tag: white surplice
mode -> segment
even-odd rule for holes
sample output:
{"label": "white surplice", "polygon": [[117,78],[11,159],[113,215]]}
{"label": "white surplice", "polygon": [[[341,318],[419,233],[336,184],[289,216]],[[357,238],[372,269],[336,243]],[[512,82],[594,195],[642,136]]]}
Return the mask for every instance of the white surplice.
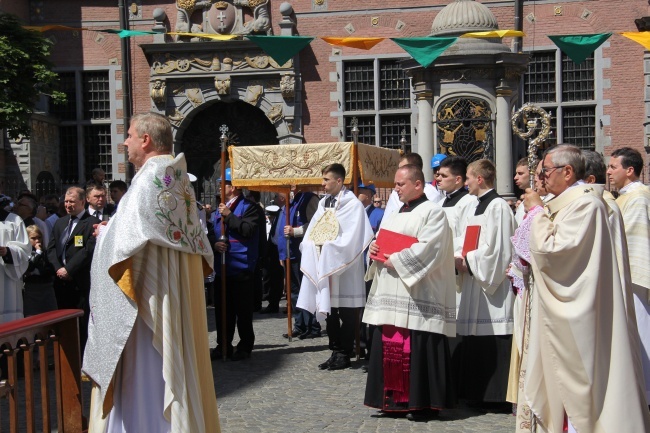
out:
{"label": "white surplice", "polygon": [[452,233],[444,213],[440,207],[428,201],[417,205],[411,212],[395,213],[389,218],[382,221],[380,230],[390,230],[407,236],[416,237],[418,242],[398,253],[391,254],[390,259],[394,266],[394,270],[386,268],[381,262],[373,262],[366,275],[367,280],[373,280],[363,318],[363,322],[374,325],[392,325],[397,327],[446,335],[451,337],[455,336],[455,278],[452,270],[454,266]]}
{"label": "white surplice", "polygon": [[364,306],[366,300],[363,253],[373,239],[374,234],[363,205],[351,191],[345,189],[337,197],[337,204],[326,211],[334,211],[339,224],[339,235],[332,241],[326,241],[322,247],[317,247],[310,238],[310,234],[319,218],[325,213],[325,197],[319,201],[318,208],[312,219],[300,245],[302,255],[300,266],[304,276],[298,298],[297,307],[316,314],[318,320],[322,320],[331,312],[331,308],[359,308]]}
{"label": "white surplice", "polygon": [[469,218],[466,225],[481,225],[478,249],[467,253],[466,257],[472,276],[467,272],[462,272],[461,295],[457,316],[457,334],[467,336],[507,335],[513,333],[513,310],[514,296],[509,279],[506,278],[506,270],[512,259],[512,245],[510,239],[515,229],[515,221],[511,210],[506,201],[499,197],[491,201],[482,215],[474,215]]}
{"label": "white surplice", "polygon": [[632,283],[633,298],[637,324],[641,345],[641,354],[645,379],[645,386],[646,398],[650,400],[650,189],[639,182],[635,182],[620,190],[620,197],[616,201],[621,210],[625,229]]}
{"label": "white surplice", "polygon": [[7,246],[7,254],[10,255],[12,263],[7,263],[0,257],[0,267],[2,267],[2,278],[0,281],[2,291],[0,295],[0,323],[3,323],[23,318],[22,277],[27,269],[31,252],[31,246],[23,221],[18,215],[9,213],[4,221],[0,222],[0,246]]}

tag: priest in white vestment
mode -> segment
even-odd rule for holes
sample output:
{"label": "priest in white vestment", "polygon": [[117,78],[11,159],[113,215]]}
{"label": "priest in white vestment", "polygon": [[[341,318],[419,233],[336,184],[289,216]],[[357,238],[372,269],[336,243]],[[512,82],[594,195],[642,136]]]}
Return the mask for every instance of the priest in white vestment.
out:
{"label": "priest in white vestment", "polygon": [[[426,195],[427,199],[435,203],[440,204],[445,197],[444,192],[439,189],[436,185],[427,182],[424,186],[424,194]],[[390,195],[385,207],[384,214],[384,218],[386,218],[401,208],[402,204],[396,191],[393,190]],[[421,156],[416,153],[407,153],[402,156],[398,165],[399,168],[407,164],[412,164],[418,166],[422,171],[423,167],[423,162]],[[447,157],[443,154],[438,154],[433,156],[432,165],[435,174],[440,164],[440,161]],[[433,163],[437,164],[434,169]]]}
{"label": "priest in white vestment", "polygon": [[345,177],[345,168],[340,164],[336,163],[327,166],[322,170],[323,178],[322,184],[327,196],[320,200],[317,210],[310,222],[300,246],[301,254],[301,269],[303,276],[297,304],[298,308],[315,313],[317,320],[326,319],[329,348],[333,351],[329,359],[319,365],[320,369],[337,370],[351,367],[350,358],[354,351],[355,334],[359,324],[358,315],[366,300],[363,253],[373,239],[374,234],[363,205],[352,192],[343,185]]}
{"label": "priest in white vestment", "polygon": [[[380,230],[388,230],[407,236],[417,238],[417,242],[402,251],[384,255],[386,262],[373,261],[365,277],[373,281],[363,318],[364,322],[375,326],[364,403],[386,412],[408,412],[407,419],[414,420],[435,416],[440,409],[454,407],[456,398],[451,375],[451,360],[447,338],[455,336],[455,275],[450,271],[453,267],[453,234],[443,210],[427,199],[423,192],[424,177],[420,169],[413,165],[404,165],[395,174],[396,189],[403,204],[400,210],[382,223]],[[383,254],[375,242],[369,247],[372,254]]]}
{"label": "priest in white vestment", "polygon": [[515,229],[514,217],[508,204],[493,188],[496,177],[496,169],[491,161],[483,159],[469,164],[467,172],[468,192],[479,199],[474,214],[467,222],[467,226],[481,226],[477,249],[467,252],[466,257],[456,256],[456,268],[462,277],[461,296],[457,316],[457,335],[463,336],[460,348],[459,397],[478,402],[505,403],[512,343],[514,295],[506,271],[512,259],[512,245],[510,239]]}
{"label": "priest in white vestment", "polygon": [[[543,174],[547,190],[557,196],[547,204],[547,211],[536,213],[531,222],[530,254],[533,280],[529,341],[523,392],[532,414],[531,426],[537,426],[537,432],[561,433],[567,424],[571,432],[650,432],[650,417],[641,381],[642,373],[638,358],[636,337],[630,334],[626,316],[624,291],[630,291],[622,286],[605,203],[597,189],[577,181],[583,177],[585,161],[579,148],[562,144],[548,152],[543,161]],[[524,203],[529,210],[542,207],[542,201],[536,193],[528,189]]]}
{"label": "priest in white vestment", "polygon": [[626,237],[632,283],[632,289],[637,323],[641,346],[641,355],[645,379],[645,386],[646,398],[650,401],[650,188],[642,184],[639,178],[644,164],[643,159],[639,152],[630,148],[621,148],[614,151],[611,156],[608,172],[611,185],[619,190],[619,196],[616,200],[622,214]]}
{"label": "priest in white vestment", "polygon": [[23,221],[18,215],[8,212],[4,209],[0,209],[0,265],[2,269],[0,300],[0,324],[23,318],[23,300],[22,293],[23,283],[22,278],[28,266],[31,253],[31,245]]}
{"label": "priest in white vestment", "polygon": [[89,423],[89,433],[211,433],[220,431],[208,343],[206,311],[203,280],[212,271],[213,257],[209,242],[200,222],[193,190],[187,174],[185,157],[181,154],[175,158],[171,154],[173,142],[171,126],[165,117],[155,113],[146,113],[132,117],[126,144],[130,161],[139,169],[113,218],[106,225],[98,227],[99,235],[91,270],[90,315],[88,339],[84,355],[83,370],[93,383]]}

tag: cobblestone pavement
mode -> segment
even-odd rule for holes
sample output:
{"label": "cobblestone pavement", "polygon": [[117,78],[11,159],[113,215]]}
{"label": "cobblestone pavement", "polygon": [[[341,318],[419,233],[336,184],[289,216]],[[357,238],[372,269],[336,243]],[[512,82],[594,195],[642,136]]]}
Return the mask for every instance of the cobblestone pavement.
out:
{"label": "cobblestone pavement", "polygon": [[[457,409],[442,412],[439,419],[426,422],[411,422],[403,418],[384,417],[377,410],[365,407],[363,403],[366,377],[361,368],[365,361],[353,362],[352,368],[339,371],[321,371],[316,366],[328,358],[327,337],[308,340],[295,339],[291,342],[281,336],[287,332],[286,315],[274,314],[266,315],[256,314],[254,323],[256,342],[251,358],[240,362],[225,361],[213,361],[213,369],[222,429],[223,433],[276,432],[304,433],[309,432],[365,433],[376,432],[431,432],[452,433],[487,432],[492,433],[513,432],[515,428],[514,416],[502,413],[490,413],[461,404]],[[216,338],[213,308],[208,308],[211,347],[215,346]]]}

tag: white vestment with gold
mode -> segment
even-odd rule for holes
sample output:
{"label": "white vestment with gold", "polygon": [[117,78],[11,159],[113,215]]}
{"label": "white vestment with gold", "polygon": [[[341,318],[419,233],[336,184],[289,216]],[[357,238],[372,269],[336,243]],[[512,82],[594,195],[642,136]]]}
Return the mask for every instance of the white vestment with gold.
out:
{"label": "white vestment with gold", "polygon": [[569,189],[547,204],[548,212],[536,215],[532,221],[530,246],[532,270],[534,281],[527,362],[525,368],[524,395],[535,417],[538,432],[562,433],[566,414],[577,432],[604,433],[650,431],[650,416],[641,383],[641,369],[635,349],[637,343],[629,331],[625,308],[624,290],[614,249],[607,208],[600,194],[588,185],[579,185]]}

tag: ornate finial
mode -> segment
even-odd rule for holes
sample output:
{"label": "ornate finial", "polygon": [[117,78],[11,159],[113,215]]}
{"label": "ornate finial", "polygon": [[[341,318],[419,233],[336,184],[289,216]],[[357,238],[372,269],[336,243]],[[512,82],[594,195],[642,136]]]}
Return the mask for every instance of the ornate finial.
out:
{"label": "ornate finial", "polygon": [[[534,174],[537,164],[537,154],[538,146],[545,141],[550,134],[551,130],[551,115],[543,109],[527,102],[518,111],[514,113],[511,119],[511,123],[513,131],[516,135],[525,140],[529,139],[528,150],[528,160],[530,176],[530,186],[534,189]],[[520,119],[526,127],[526,130],[520,129],[518,125]],[[537,136],[533,137],[537,132]]]}
{"label": "ornate finial", "polygon": [[358,142],[359,129],[358,126],[358,121],[357,117],[353,117],[351,121],[351,125],[352,127],[351,131],[353,139],[354,144],[357,144]]}
{"label": "ornate finial", "polygon": [[400,145],[400,149],[403,154],[406,152],[406,147],[408,144],[406,138],[406,130],[405,128],[401,130],[400,136],[401,134]]}
{"label": "ornate finial", "polygon": [[222,134],[222,139],[225,135],[226,137],[229,130],[228,126],[224,124],[222,124],[219,129]]}
{"label": "ornate finial", "polygon": [[219,1],[215,3],[213,5],[215,9],[223,10],[227,9],[228,5],[229,4],[225,1]]}

